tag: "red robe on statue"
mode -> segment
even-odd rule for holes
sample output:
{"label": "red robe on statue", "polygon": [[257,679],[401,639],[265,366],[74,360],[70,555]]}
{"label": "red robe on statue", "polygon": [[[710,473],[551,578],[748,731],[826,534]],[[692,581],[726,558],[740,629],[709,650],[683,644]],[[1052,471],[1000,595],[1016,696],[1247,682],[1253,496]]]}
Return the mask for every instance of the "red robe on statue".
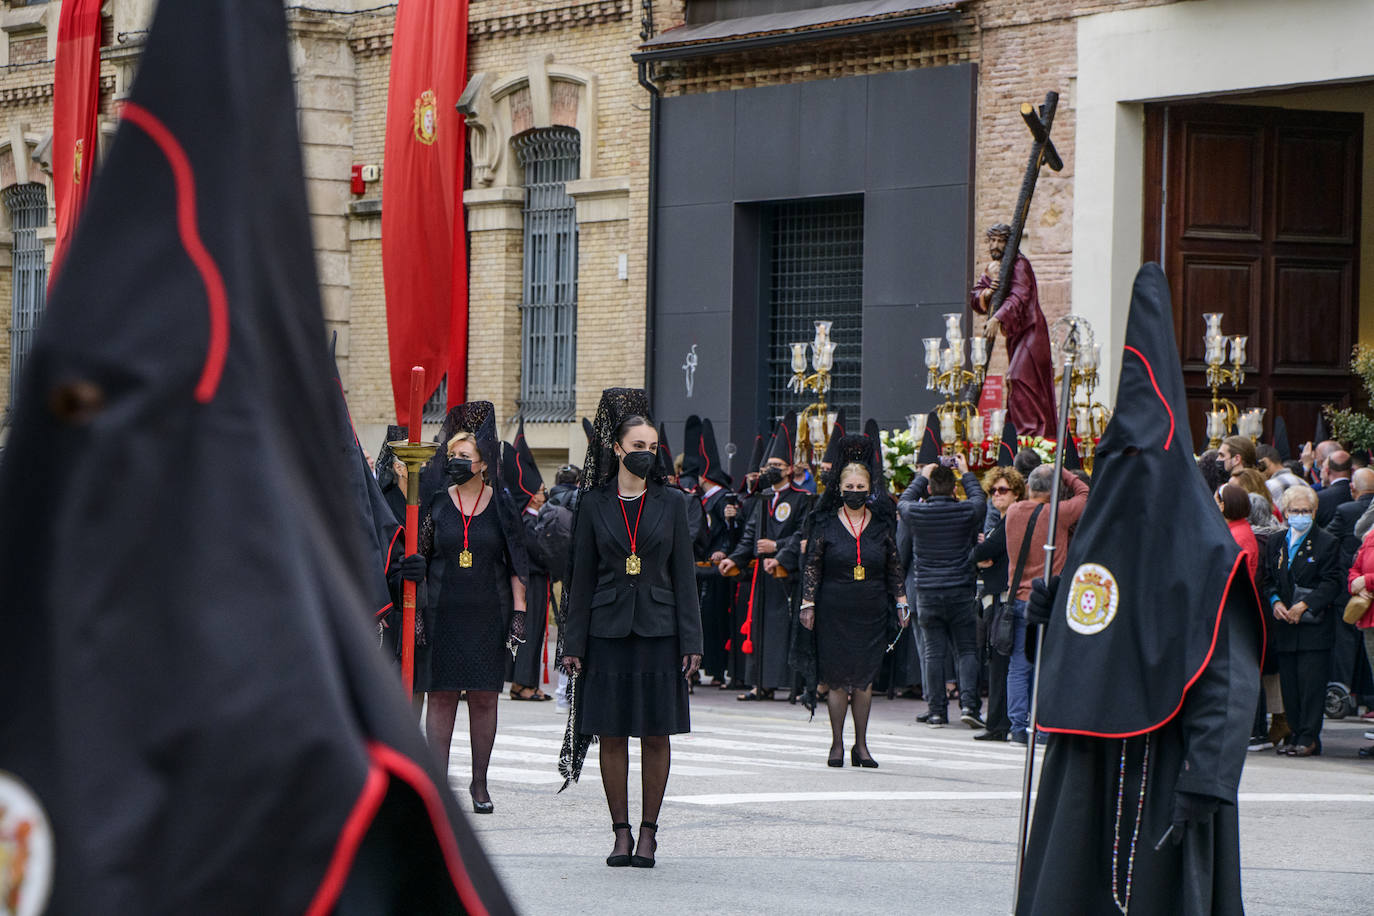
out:
{"label": "red robe on statue", "polygon": [[[1038,289],[1030,263],[1024,255],[1018,255],[1014,265],[1007,296],[995,315],[1005,336],[1009,359],[1006,377],[1008,418],[1021,436],[1040,436],[1053,439],[1056,434],[1056,414],[1050,341],[1047,324],[1038,300]],[[981,292],[992,287],[993,278],[984,272],[971,291],[971,308],[980,315],[985,313]]]}

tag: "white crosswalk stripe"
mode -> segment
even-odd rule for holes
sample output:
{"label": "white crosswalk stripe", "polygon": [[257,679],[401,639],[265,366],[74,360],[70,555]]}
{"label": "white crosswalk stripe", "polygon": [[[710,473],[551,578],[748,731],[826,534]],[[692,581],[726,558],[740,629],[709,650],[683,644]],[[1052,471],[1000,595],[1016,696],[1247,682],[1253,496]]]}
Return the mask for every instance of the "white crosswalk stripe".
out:
{"label": "white crosswalk stripe", "polygon": [[[740,720],[738,724],[697,723],[690,734],[673,737],[673,778],[759,776],[778,771],[822,771],[829,746],[829,730],[826,722],[798,723],[761,716],[758,721]],[[1022,767],[1023,749],[1018,745],[973,743],[963,728],[938,732],[922,730],[908,734],[872,734],[869,746],[885,770],[914,775],[923,774],[1016,771]],[[564,726],[561,722],[502,723],[498,731],[488,776],[491,783],[559,786],[563,780],[556,770]],[[465,783],[470,770],[470,742],[462,723],[455,731],[449,773],[454,784]],[[584,768],[584,779],[598,779],[596,747],[590,751]],[[631,771],[638,772],[639,742],[630,741]]]}

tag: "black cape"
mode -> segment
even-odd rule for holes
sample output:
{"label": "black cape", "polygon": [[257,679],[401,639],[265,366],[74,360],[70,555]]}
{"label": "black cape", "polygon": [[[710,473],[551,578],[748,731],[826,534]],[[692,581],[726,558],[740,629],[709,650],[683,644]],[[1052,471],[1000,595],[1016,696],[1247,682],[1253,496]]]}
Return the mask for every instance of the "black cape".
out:
{"label": "black cape", "polygon": [[348,461],[337,449],[336,404],[311,246],[283,8],[279,0],[202,0],[158,5],[137,80],[30,353],[0,476],[0,625],[0,769],[25,781],[47,813],[57,850],[48,913],[256,913],[513,912],[414,723],[409,703],[378,651],[368,619],[367,554],[347,491]]}
{"label": "black cape", "polygon": [[[1135,280],[1115,413],[1100,443],[1090,499],[1073,538],[1040,654],[1038,723],[1049,735],[1017,902],[1017,914],[1110,913],[1125,905],[1138,913],[1241,913],[1237,793],[1258,693],[1264,622],[1242,556],[1193,464],[1183,381],[1174,337],[1167,283],[1158,265],[1147,264]],[[1156,846],[1169,832],[1177,791],[1212,797],[1220,806],[1205,822],[1181,830],[1181,845]]]}

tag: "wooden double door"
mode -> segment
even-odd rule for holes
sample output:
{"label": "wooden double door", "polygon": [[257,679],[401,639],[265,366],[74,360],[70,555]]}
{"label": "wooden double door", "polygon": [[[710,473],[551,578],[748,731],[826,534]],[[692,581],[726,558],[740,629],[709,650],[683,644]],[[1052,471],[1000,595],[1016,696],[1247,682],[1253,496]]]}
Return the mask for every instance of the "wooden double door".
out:
{"label": "wooden double door", "polygon": [[1249,337],[1243,386],[1223,391],[1238,407],[1266,407],[1264,442],[1270,438],[1275,415],[1284,417],[1294,451],[1311,438],[1323,404],[1349,406],[1362,396],[1358,382],[1349,371],[1349,357],[1358,332],[1358,265],[1363,117],[1359,114],[1231,105],[1157,105],[1146,111],[1145,259],[1160,261],[1169,280],[1189,402],[1189,419],[1196,450],[1205,448],[1205,413],[1210,407],[1210,390],[1205,385],[1204,313],[1221,312],[1224,333]]}

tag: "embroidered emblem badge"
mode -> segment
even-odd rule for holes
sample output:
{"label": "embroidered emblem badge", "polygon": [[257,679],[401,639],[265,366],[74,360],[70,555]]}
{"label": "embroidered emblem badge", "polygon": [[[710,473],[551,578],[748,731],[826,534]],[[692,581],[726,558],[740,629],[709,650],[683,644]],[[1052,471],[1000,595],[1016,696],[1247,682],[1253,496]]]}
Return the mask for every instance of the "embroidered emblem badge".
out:
{"label": "embroidered emblem badge", "polygon": [[780,522],[786,521],[790,516],[792,509],[791,504],[785,501],[780,501],[774,512],[774,518]]}
{"label": "embroidered emblem badge", "polygon": [[435,142],[437,134],[437,97],[432,89],[427,89],[416,99],[414,107],[414,134],[417,140],[427,145],[431,145]]}
{"label": "embroidered emblem badge", "polygon": [[1101,565],[1089,563],[1080,566],[1073,576],[1070,594],[1066,606],[1066,618],[1069,626],[1073,631],[1085,635],[1094,635],[1103,631],[1110,625],[1117,613],[1120,593],[1118,584],[1110,571]]}
{"label": "embroidered emblem badge", "polygon": [[30,788],[11,773],[0,771],[0,913],[4,916],[38,916],[46,911],[52,886],[54,863],[54,847],[52,830],[45,811]]}

